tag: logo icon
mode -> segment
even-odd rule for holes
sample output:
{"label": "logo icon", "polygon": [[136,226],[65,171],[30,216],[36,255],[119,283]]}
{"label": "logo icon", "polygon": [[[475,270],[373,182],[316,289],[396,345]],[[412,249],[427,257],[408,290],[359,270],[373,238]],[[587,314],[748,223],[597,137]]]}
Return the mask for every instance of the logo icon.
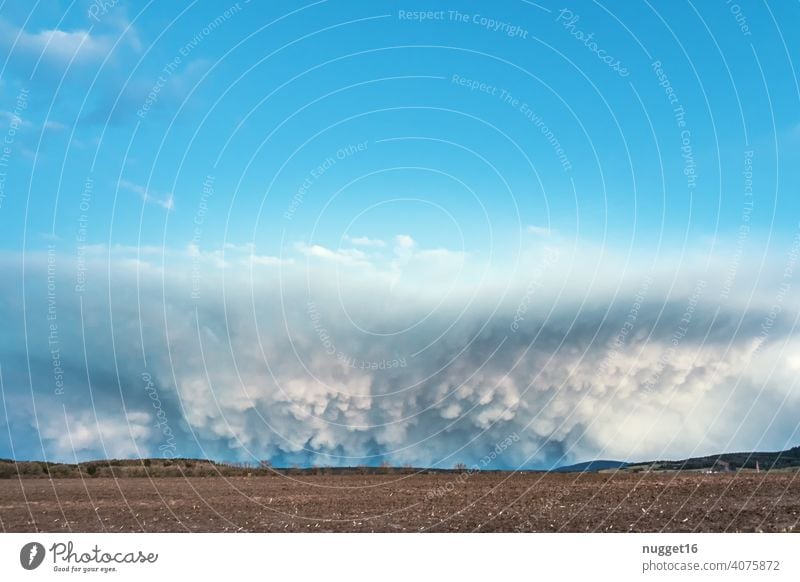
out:
{"label": "logo icon", "polygon": [[23,546],[20,552],[20,562],[23,568],[27,570],[33,570],[40,566],[45,557],[45,549],[43,545],[37,542],[30,542]]}

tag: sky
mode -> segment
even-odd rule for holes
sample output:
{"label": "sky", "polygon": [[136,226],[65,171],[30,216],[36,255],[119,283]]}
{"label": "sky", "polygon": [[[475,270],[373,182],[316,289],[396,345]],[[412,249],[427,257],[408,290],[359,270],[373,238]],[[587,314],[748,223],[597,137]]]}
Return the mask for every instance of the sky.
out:
{"label": "sky", "polygon": [[546,468],[583,460],[676,458],[725,451],[787,448],[798,444],[797,258],[800,251],[800,85],[798,78],[800,4],[785,2],[447,2],[365,1],[173,3],[75,0],[0,4],[0,382],[0,457],[70,461],[109,457],[186,456],[305,465],[405,464],[442,467],[478,463],[510,437],[513,444],[490,460],[493,469]]}

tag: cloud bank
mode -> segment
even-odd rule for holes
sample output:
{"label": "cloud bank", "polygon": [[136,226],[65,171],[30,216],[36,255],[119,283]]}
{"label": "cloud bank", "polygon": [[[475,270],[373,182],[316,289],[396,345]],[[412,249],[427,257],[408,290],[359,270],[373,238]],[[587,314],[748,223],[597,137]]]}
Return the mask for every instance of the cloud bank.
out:
{"label": "cloud bank", "polygon": [[678,273],[634,269],[611,257],[600,263],[584,249],[540,247],[525,255],[504,277],[464,253],[420,248],[410,236],[382,246],[353,239],[359,250],[299,244],[290,258],[258,255],[253,245],[229,245],[213,253],[97,248],[85,259],[86,285],[76,289],[76,257],[54,251],[25,256],[4,256],[1,316],[6,330],[0,343],[4,413],[0,418],[0,456],[62,460],[137,456],[198,456],[242,460],[271,459],[274,464],[348,465],[388,463],[450,467],[458,462],[475,463],[511,435],[519,436],[494,462],[497,468],[540,468],[594,458],[642,459],[676,457],[739,449],[777,449],[796,444],[800,403],[796,383],[800,366],[800,344],[792,332],[798,311],[789,293],[779,296],[787,265],[777,264],[763,278],[759,304],[748,299],[740,285],[722,296],[726,264],[702,272],[688,264]]}

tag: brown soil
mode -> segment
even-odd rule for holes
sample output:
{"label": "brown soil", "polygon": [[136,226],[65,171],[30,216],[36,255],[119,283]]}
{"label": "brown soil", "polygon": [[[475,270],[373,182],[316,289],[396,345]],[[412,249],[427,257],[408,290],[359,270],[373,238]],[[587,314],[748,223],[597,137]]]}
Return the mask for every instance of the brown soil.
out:
{"label": "brown soil", "polygon": [[620,474],[450,474],[399,476],[383,475],[344,475],[183,478],[5,479],[0,481],[0,527],[7,532],[200,531],[319,532],[332,531],[364,532],[469,531],[517,532],[722,531],[797,531],[800,517],[800,473],[752,473],[724,474],[670,473]]}

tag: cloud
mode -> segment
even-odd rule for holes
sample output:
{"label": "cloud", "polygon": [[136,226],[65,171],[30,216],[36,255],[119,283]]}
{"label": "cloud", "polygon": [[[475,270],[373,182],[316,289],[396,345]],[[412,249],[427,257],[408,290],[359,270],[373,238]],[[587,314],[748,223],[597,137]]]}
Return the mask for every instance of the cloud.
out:
{"label": "cloud", "polygon": [[106,57],[113,45],[113,37],[92,35],[88,30],[65,31],[57,29],[44,29],[35,33],[30,33],[14,26],[4,20],[0,20],[0,37],[4,48],[13,53],[17,52],[47,62],[64,66],[72,62],[77,65],[99,61]]}
{"label": "cloud", "polygon": [[344,240],[348,241],[352,244],[356,246],[360,246],[376,248],[382,248],[386,246],[385,241],[378,239],[371,239],[367,237],[351,237],[348,235],[344,235]]}
{"label": "cloud", "polygon": [[41,433],[42,438],[47,441],[54,455],[64,458],[72,458],[81,457],[83,452],[103,450],[103,458],[125,458],[138,456],[142,450],[149,450],[153,434],[152,427],[155,423],[152,414],[145,412],[131,412],[127,415],[119,414],[103,414],[98,417],[86,409],[75,414],[68,415],[62,422],[52,422],[45,426]]}
{"label": "cloud", "polygon": [[47,120],[43,125],[43,130],[47,132],[51,132],[56,133],[66,130],[68,126],[62,123],[52,120]]}
{"label": "cloud", "polygon": [[159,193],[153,190],[149,190],[142,186],[126,180],[119,180],[120,187],[135,193],[139,195],[145,203],[154,204],[168,211],[174,210],[174,198],[172,193]]}
{"label": "cloud", "polygon": [[74,73],[91,71],[106,60],[109,54],[128,47],[137,52],[141,50],[141,43],[136,28],[129,23],[125,17],[115,18],[107,19],[101,27],[94,25],[92,30],[80,28],[72,30],[66,30],[55,28],[42,28],[36,31],[27,31],[4,18],[0,18],[0,47],[8,56],[8,62],[26,82],[43,82],[50,84],[62,82],[64,71],[68,68]]}
{"label": "cloud", "polygon": [[411,236],[403,234],[395,235],[394,241],[396,246],[394,247],[398,250],[408,250],[414,248],[416,244],[415,240]]}
{"label": "cloud", "polygon": [[107,124],[118,125],[133,121],[138,122],[147,119],[170,117],[178,107],[190,110],[195,106],[195,100],[199,98],[199,93],[195,92],[191,101],[187,102],[186,98],[214,63],[206,58],[182,62],[180,66],[169,74],[145,74],[132,79],[121,77],[106,85],[94,101],[90,110],[81,118],[81,122],[89,124]]}
{"label": "cloud", "polygon": [[[432,279],[409,277],[389,296],[379,271],[342,270],[338,277],[303,261],[283,268],[280,276],[252,277],[247,266],[231,262],[222,274],[209,253],[193,264],[186,253],[166,252],[156,258],[169,264],[142,277],[141,266],[99,253],[89,255],[86,290],[73,293],[74,260],[55,256],[55,319],[48,304],[48,258],[26,254],[26,318],[22,320],[21,261],[3,257],[0,312],[5,331],[0,346],[6,404],[15,450],[35,454],[38,437],[51,458],[86,458],[160,453],[166,437],[155,421],[154,390],[179,454],[241,459],[272,458],[275,464],[310,463],[337,465],[388,462],[446,466],[480,459],[511,434],[520,438],[497,459],[497,467],[540,467],[589,458],[653,459],[740,449],[778,449],[795,443],[800,397],[793,388],[800,362],[800,343],[791,327],[799,307],[788,298],[764,337],[769,306],[717,301],[719,277],[710,272],[699,296],[694,274],[656,273],[642,286],[641,271],[632,279],[619,278],[614,257],[601,269],[619,288],[595,287],[584,268],[560,274],[573,258],[565,254],[550,266],[549,279],[530,283],[539,258],[498,279],[506,285],[504,294],[471,278],[457,283],[465,288],[441,303],[441,293],[424,294]],[[340,264],[341,253],[315,244],[301,250],[324,263]],[[63,394],[56,394],[53,346],[64,383]],[[0,438],[0,456],[10,455],[8,436]],[[194,276],[201,280],[200,294],[192,296]],[[152,391],[142,382],[145,373],[152,377]],[[49,326],[56,322],[56,344]],[[582,299],[590,291],[591,306]]]}
{"label": "cloud", "polygon": [[333,250],[318,244],[307,245],[304,243],[298,243],[295,248],[306,257],[319,259],[347,265],[365,266],[370,264],[367,259],[367,255],[364,252],[357,249],[341,249]]}

